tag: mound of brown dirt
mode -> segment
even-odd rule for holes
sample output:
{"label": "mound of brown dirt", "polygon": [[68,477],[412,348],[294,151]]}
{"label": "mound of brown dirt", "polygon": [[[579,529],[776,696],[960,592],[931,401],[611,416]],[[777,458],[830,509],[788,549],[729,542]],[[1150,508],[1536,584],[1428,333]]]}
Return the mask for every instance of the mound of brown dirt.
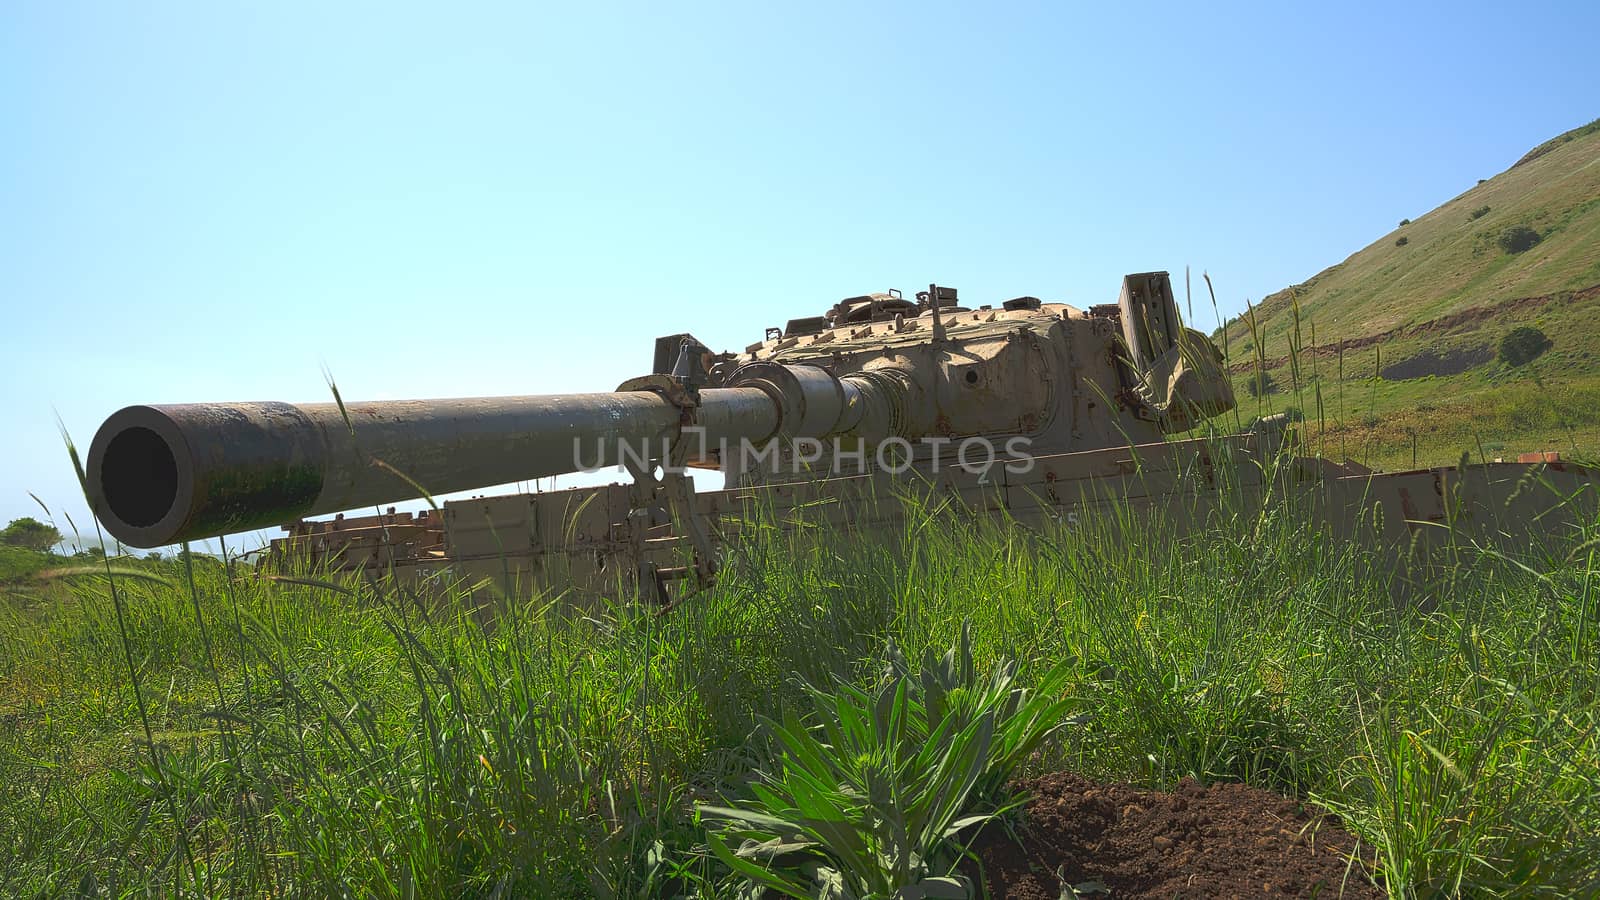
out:
{"label": "mound of brown dirt", "polygon": [[969,874],[985,883],[990,897],[1050,900],[1073,896],[1062,885],[1076,886],[1085,897],[1108,896],[1112,898],[1316,897],[1379,898],[1385,896],[1349,858],[1358,842],[1328,817],[1314,815],[1294,801],[1264,790],[1236,784],[1201,785],[1186,779],[1172,794],[1098,783],[1067,773],[1056,773],[1017,785],[1034,797],[1026,806],[1019,831],[1020,845],[1002,830],[988,827],[974,848],[983,869]]}

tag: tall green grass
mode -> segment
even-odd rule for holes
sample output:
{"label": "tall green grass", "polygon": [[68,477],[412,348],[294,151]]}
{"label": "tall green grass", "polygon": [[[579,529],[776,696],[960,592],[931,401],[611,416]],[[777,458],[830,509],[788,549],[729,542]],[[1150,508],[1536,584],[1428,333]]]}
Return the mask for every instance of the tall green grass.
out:
{"label": "tall green grass", "polygon": [[1385,560],[1327,540],[1294,513],[1220,515],[1201,530],[1117,515],[1070,524],[979,521],[930,504],[885,538],[822,527],[750,525],[715,587],[661,615],[630,603],[596,601],[577,614],[543,596],[506,600],[492,618],[476,613],[465,596],[420,597],[399,586],[305,573],[300,580],[267,580],[241,565],[166,563],[114,580],[125,615],[120,626],[106,576],[70,575],[70,603],[0,602],[0,857],[0,894],[411,896],[724,896],[739,891],[743,879],[713,855],[695,806],[739,806],[784,757],[783,737],[762,723],[816,714],[811,687],[843,682],[876,697],[891,641],[910,660],[952,646],[966,621],[977,667],[1013,659],[1018,687],[1047,686],[1081,723],[1056,731],[1023,765],[1168,787],[1181,777],[1248,781],[1333,808],[1365,842],[1357,871],[1376,870],[1393,896],[1479,895],[1576,896],[1600,890],[1600,551],[1592,544],[1571,559],[1509,559],[1473,550],[1425,603],[1395,603]]}

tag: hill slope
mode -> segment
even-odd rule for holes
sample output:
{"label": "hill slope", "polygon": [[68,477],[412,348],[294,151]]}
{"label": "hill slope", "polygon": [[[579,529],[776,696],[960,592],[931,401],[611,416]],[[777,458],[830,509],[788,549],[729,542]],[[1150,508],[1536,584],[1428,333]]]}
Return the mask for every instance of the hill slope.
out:
{"label": "hill slope", "polygon": [[[1547,448],[1588,453],[1600,452],[1600,119],[1536,147],[1505,172],[1478,185],[1311,278],[1265,299],[1252,313],[1230,322],[1219,337],[1230,358],[1246,414],[1296,407],[1307,415],[1307,431],[1329,451],[1388,465],[1450,461],[1466,450],[1487,455]],[[1550,348],[1531,363],[1515,367],[1496,358],[1499,342],[1513,327],[1536,326],[1550,338]],[[1271,383],[1266,394],[1250,390],[1261,384],[1261,371]],[[1518,228],[1531,246],[1523,249],[1514,241]]]}

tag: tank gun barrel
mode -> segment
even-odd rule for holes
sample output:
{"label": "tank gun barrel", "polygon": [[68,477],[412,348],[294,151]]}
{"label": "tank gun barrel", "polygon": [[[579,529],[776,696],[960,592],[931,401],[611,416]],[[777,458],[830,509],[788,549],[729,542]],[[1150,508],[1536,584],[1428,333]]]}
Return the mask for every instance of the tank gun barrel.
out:
{"label": "tank gun barrel", "polygon": [[[297,405],[275,402],[131,406],[110,416],[91,444],[86,474],[89,499],[108,530],[127,545],[150,547],[270,526],[306,517],[413,498],[423,492],[442,494],[616,464],[618,443],[641,445],[675,433],[682,410],[661,395],[649,391],[358,403]],[[702,390],[694,418],[714,438],[761,440],[777,430],[779,411],[767,393],[755,387]]]}
{"label": "tank gun barrel", "polygon": [[699,450],[742,441],[761,442],[781,434],[819,438],[855,429],[869,416],[875,424],[895,420],[905,382],[891,377],[860,374],[837,378],[817,366],[767,363],[750,364],[734,372],[728,386],[687,392],[662,375],[638,379],[615,392],[479,398],[315,404],[264,402],[131,406],[112,414],[94,436],[87,462],[87,492],[95,513],[118,540],[136,547],[152,547],[283,524],[301,518],[411,499],[618,465],[631,447],[636,458],[663,447],[692,427],[700,433],[690,444]]}

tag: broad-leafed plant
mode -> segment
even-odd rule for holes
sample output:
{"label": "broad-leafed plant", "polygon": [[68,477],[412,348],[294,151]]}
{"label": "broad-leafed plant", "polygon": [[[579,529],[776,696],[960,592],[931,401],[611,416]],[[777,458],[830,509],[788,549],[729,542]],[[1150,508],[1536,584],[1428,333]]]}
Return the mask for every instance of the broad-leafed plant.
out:
{"label": "broad-leafed plant", "polygon": [[700,806],[712,853],[745,878],[752,897],[770,889],[799,898],[964,898],[972,887],[957,871],[961,832],[1004,811],[1002,789],[1013,770],[1053,731],[1065,723],[1069,701],[1060,696],[1068,673],[1064,665],[1047,672],[1034,690],[1015,686],[1017,663],[1004,659],[980,673],[971,655],[970,623],[964,623],[958,644],[941,656],[930,650],[915,672],[891,640],[885,674],[870,692],[840,680],[829,689],[807,686],[814,707],[808,721],[790,713],[783,722],[764,720],[781,752],[775,766],[750,788],[753,797],[730,806]]}

